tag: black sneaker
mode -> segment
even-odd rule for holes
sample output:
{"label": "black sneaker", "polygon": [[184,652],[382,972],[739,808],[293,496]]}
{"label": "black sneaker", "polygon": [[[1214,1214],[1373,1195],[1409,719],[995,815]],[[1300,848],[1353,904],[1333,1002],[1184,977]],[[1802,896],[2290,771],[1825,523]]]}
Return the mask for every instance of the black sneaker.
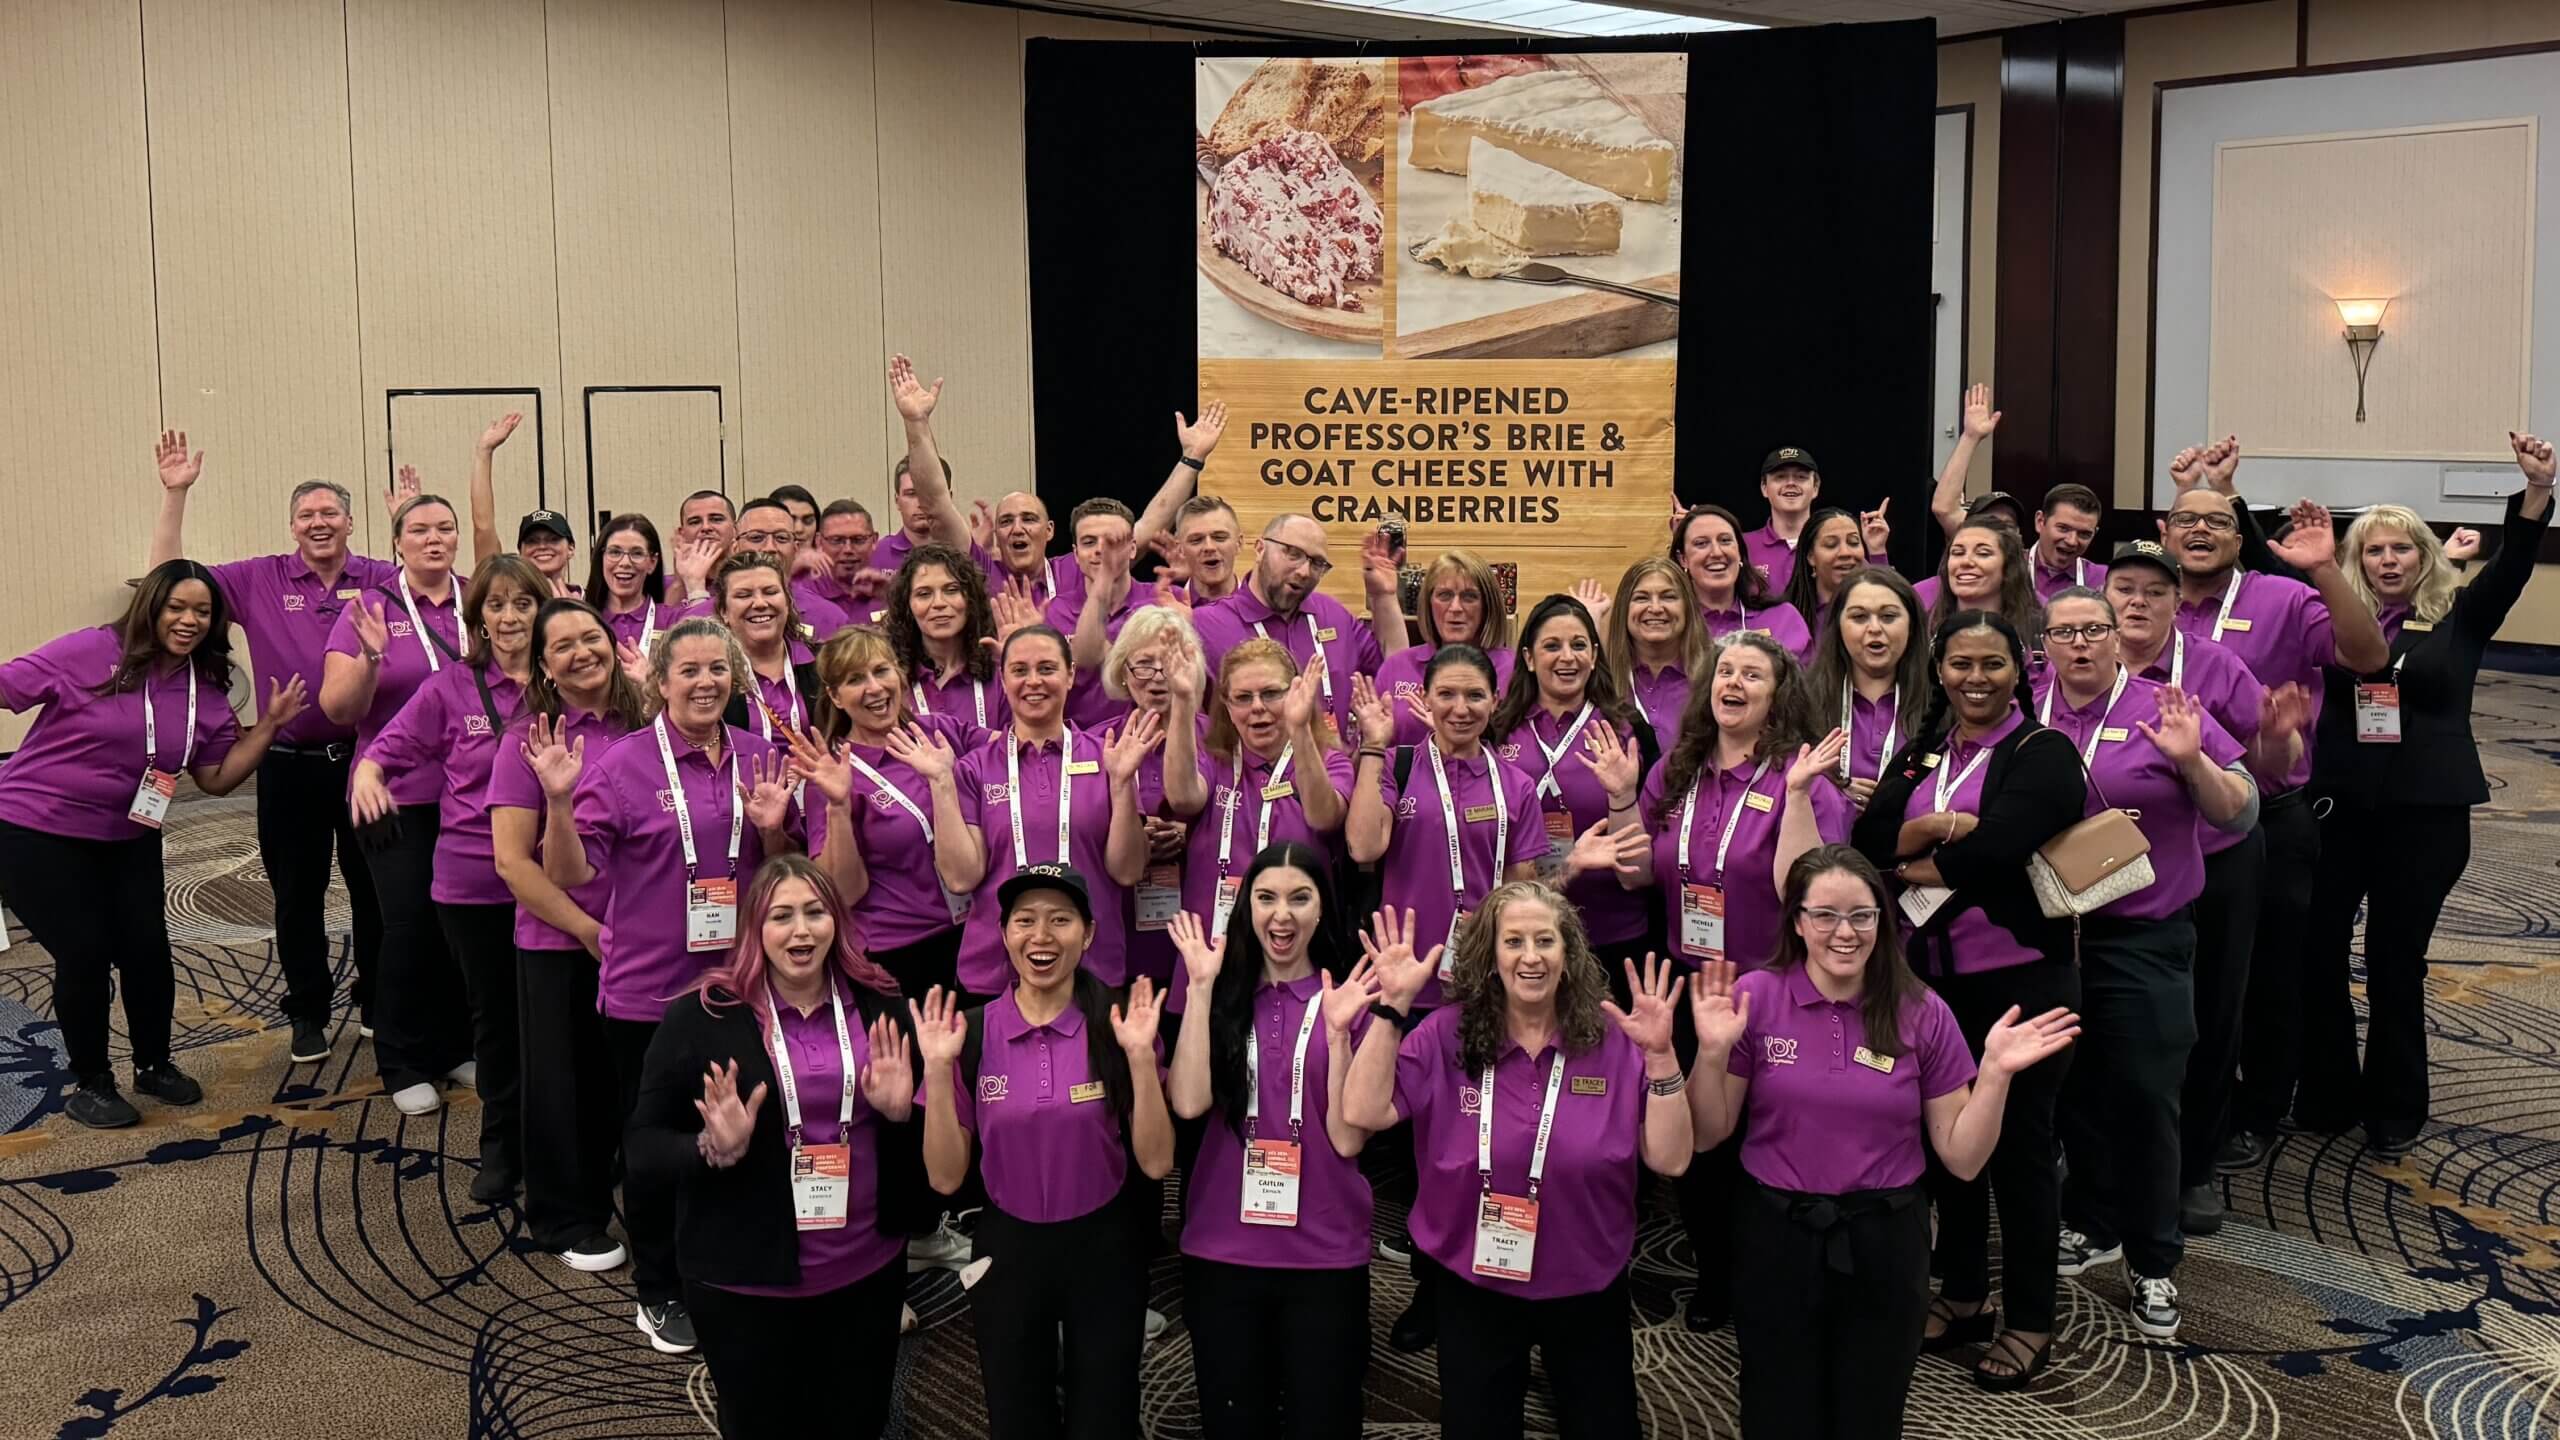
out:
{"label": "black sneaker", "polygon": [[200,1102],[204,1096],[201,1086],[170,1063],[165,1061],[157,1065],[136,1071],[134,1089],[173,1106],[191,1106]]}
{"label": "black sneaker", "polygon": [[2270,1137],[2244,1130],[2234,1132],[2223,1144],[2215,1156],[2215,1167],[2220,1173],[2237,1174],[2258,1168],[2265,1162],[2273,1147]]}
{"label": "black sneaker", "polygon": [[1418,1353],[1435,1345],[1437,1336],[1436,1315],[1428,1298],[1418,1296],[1394,1321],[1390,1333],[1390,1343],[1396,1350],[1406,1353]]}
{"label": "black sneaker", "polygon": [[2389,1161],[2400,1160],[2416,1147],[2421,1137],[2417,1131],[2404,1134],[2377,1133],[2368,1127],[2367,1136],[2367,1149],[2378,1158]]}
{"label": "black sneaker", "polygon": [[474,1201],[483,1204],[493,1204],[514,1197],[520,1185],[520,1171],[512,1161],[504,1157],[484,1155],[468,1192]]}
{"label": "black sneaker", "polygon": [[2180,1227],[2183,1233],[2193,1236],[2215,1235],[2223,1227],[2226,1216],[2225,1205],[2217,1187],[2210,1182],[2186,1188],[2182,1193],[2180,1207]]}
{"label": "black sneaker", "polygon": [[292,1020],[292,1036],[289,1057],[291,1062],[298,1064],[319,1062],[329,1058],[332,1050],[329,1030],[323,1022],[305,1017]]}
{"label": "black sneaker", "polygon": [[2174,1282],[2166,1277],[2148,1277],[2132,1273],[2128,1269],[2129,1312],[2135,1329],[2148,1338],[2166,1340],[2175,1338],[2180,1325],[2179,1292]]}
{"label": "black sneaker", "polygon": [[637,1308],[637,1323],[653,1348],[663,1354],[686,1354],[696,1349],[697,1337],[687,1309],[682,1301],[670,1301],[655,1305],[643,1303]]}
{"label": "black sneaker", "polygon": [[101,1129],[125,1128],[138,1124],[141,1117],[137,1109],[121,1095],[111,1077],[83,1083],[65,1104],[66,1113],[76,1122],[88,1128]]}

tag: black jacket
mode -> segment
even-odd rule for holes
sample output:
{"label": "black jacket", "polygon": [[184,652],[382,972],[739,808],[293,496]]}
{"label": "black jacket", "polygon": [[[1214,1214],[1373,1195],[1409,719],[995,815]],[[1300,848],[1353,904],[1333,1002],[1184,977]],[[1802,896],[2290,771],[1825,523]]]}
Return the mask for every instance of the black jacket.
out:
{"label": "black jacket", "polygon": [[[651,1042],[625,1140],[628,1167],[674,1186],[677,1194],[676,1246],[679,1269],[690,1280],[723,1285],[778,1285],[799,1279],[798,1236],[790,1187],[785,1116],[772,1065],[752,1009],[741,1003],[710,1011],[690,991],[673,1001]],[[921,1153],[921,1100],[907,1123],[882,1126],[877,1227],[882,1234],[910,1235],[930,1228],[941,1207],[926,1186]],[[716,1170],[704,1163],[697,1149],[703,1074],[712,1062],[736,1061],[740,1096],[768,1086],[746,1154],[737,1165]],[[885,1013],[911,1034],[911,1020],[903,1002],[847,985],[865,1027]]]}
{"label": "black jacket", "polygon": [[2556,504],[2536,520],[2521,516],[2522,493],[2510,498],[2499,550],[2455,596],[2451,609],[2426,630],[2405,622],[2391,644],[2391,659],[2399,665],[2402,737],[2398,744],[2361,743],[2356,739],[2355,690],[2360,680],[2389,681],[2391,665],[2365,678],[2331,666],[2324,671],[2325,693],[2317,730],[2312,791],[2354,806],[2473,806],[2487,803],[2488,791],[2471,725],[2475,686],[2485,650],[2530,579]]}
{"label": "black jacket", "polygon": [[[750,733],[762,735],[762,727],[749,707],[757,702],[758,692],[748,680],[742,678],[724,713],[724,721],[729,725]],[[809,716],[809,728],[816,729],[815,700],[820,692],[820,684],[815,663],[794,662],[791,668],[801,701]],[[783,747],[779,731],[774,737],[777,747]]]}
{"label": "black jacket", "polygon": [[[2044,916],[2027,877],[2027,860],[2043,844],[2084,817],[2088,786],[2077,754],[2067,740],[2030,716],[1994,746],[1984,772],[1978,823],[1966,836],[1930,851],[1953,896],[1911,937],[1910,956],[1914,970],[1925,976],[1954,973],[1947,932],[1958,914],[1973,908],[2048,959],[2068,959],[2075,954],[2072,924]],[[1935,777],[1923,761],[1944,744],[1917,736],[1888,761],[1852,833],[1852,844],[1882,871],[1908,856],[1896,854],[1899,833],[1913,789]]]}

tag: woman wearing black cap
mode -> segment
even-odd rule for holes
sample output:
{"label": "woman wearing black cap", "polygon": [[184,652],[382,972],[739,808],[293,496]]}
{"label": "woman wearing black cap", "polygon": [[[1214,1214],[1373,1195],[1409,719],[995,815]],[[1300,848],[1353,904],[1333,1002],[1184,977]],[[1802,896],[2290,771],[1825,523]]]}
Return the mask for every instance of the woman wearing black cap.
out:
{"label": "woman wearing black cap", "polygon": [[1059,1390],[1063,1384],[1067,1434],[1124,1436],[1138,1430],[1138,1366],[1143,1343],[1149,1218],[1123,1202],[1133,1169],[1159,1181],[1173,1166],[1173,1131],[1161,1086],[1157,997],[1147,977],[1133,981],[1125,1006],[1079,965],[1095,929],[1086,881],[1074,868],[1042,864],[1021,869],[998,888],[997,905],[1015,983],[987,1005],[961,1012],[952,993],[935,988],[914,1011],[924,1066],[925,1165],[934,1190],[953,1195],[967,1178],[974,1147],[990,1200],[975,1234],[976,1259],[988,1265],[971,1296],[992,1434],[1000,1439],[1060,1434]]}
{"label": "woman wearing black cap", "polygon": [[[573,525],[565,514],[546,508],[538,508],[526,514],[520,523],[515,551],[532,564],[551,587],[545,598],[582,596],[582,588],[570,575],[576,547]],[[493,479],[495,453],[513,433],[523,418],[519,412],[508,412],[491,423],[480,436],[475,451],[468,498],[472,534],[474,571],[502,552]]]}

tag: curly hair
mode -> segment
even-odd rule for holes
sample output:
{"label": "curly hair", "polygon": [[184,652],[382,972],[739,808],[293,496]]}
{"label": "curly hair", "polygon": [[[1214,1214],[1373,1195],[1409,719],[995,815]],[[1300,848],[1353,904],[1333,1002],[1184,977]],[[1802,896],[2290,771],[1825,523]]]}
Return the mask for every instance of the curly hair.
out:
{"label": "curly hair", "polygon": [[928,543],[913,547],[891,581],[882,623],[903,673],[913,677],[925,671],[933,662],[913,613],[912,595],[917,576],[925,566],[939,566],[962,587],[966,612],[962,634],[957,638],[962,652],[962,673],[982,683],[995,677],[995,659],[982,641],[995,637],[992,604],[983,572],[965,553],[946,544]]}
{"label": "curly hair", "polygon": [[[1815,737],[1811,699],[1800,667],[1785,646],[1763,631],[1739,631],[1725,637],[1716,654],[1739,646],[1761,651],[1773,668],[1773,691],[1753,756],[1776,762]],[[1714,757],[1722,733],[1714,712],[1714,680],[1712,669],[1706,677],[1694,678],[1681,725],[1679,742],[1662,760],[1664,785],[1650,822],[1659,827]]]}
{"label": "curly hair", "polygon": [[1530,903],[1544,906],[1554,918],[1566,959],[1556,989],[1557,1020],[1567,1054],[1583,1054],[1602,1041],[1607,1025],[1600,1006],[1610,995],[1606,973],[1595,956],[1576,908],[1555,888],[1535,880],[1514,880],[1494,888],[1458,935],[1451,977],[1445,986],[1450,1002],[1459,1005],[1461,1061],[1471,1074],[1494,1062],[1507,1038],[1508,993],[1495,958],[1501,918],[1512,905]]}

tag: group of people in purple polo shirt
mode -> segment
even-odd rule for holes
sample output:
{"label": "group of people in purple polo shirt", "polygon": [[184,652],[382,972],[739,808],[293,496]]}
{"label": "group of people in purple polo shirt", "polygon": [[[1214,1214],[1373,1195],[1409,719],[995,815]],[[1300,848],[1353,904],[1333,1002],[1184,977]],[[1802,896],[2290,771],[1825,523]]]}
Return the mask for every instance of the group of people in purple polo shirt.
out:
{"label": "group of people in purple polo shirt", "polygon": [[[906,1269],[964,1264],[994,1434],[1131,1434],[1157,1243],[1173,1244],[1205,1432],[1339,1436],[1360,1430],[1375,1259],[1412,1268],[1391,1344],[1435,1353],[1446,1434],[1518,1435],[1538,1354],[1565,1435],[1639,1433],[1628,1272],[1647,1170],[1669,1186],[1698,1267],[1682,1323],[1738,1332],[1745,1434],[1895,1435],[1916,1356],[1968,1347],[1980,1386],[2023,1388],[2051,1361],[2058,1280],[2123,1262],[2122,1304],[2142,1335],[2175,1336],[2182,1237],[2221,1224],[2214,1172],[2259,1164],[2284,1129],[2363,1130],[2378,1155],[2414,1145],[2427,1116],[2421,990],[2427,943],[2486,794],[2467,714],[2484,647],[2523,588],[2551,512],[2553,447],[2511,436],[2523,478],[2495,556],[2384,506],[2347,528],[2304,501],[2270,539],[2236,492],[2236,440],[2182,452],[2159,534],[2091,560],[2103,507],[2085,488],[1963,500],[1966,464],[1999,418],[1978,386],[1932,508],[1948,540],[1938,573],[1915,586],[1886,565],[1888,512],[1824,509],[1811,453],[1769,454],[1762,530],[1711,504],[1678,513],[1666,552],[1512,612],[1490,565],[1456,550],[1407,571],[1398,534],[1362,544],[1359,615],[1324,588],[1336,561],[1323,525],[1283,515],[1246,552],[1233,508],[1195,488],[1225,415],[1176,416],[1177,461],[1144,511],[1093,499],[1071,513],[1066,558],[1036,495],[962,510],[932,430],[942,390],[895,357],[888,381],[907,439],[889,536],[852,500],[688,498],[667,551],[645,515],[603,523],[582,586],[566,521],[538,510],[500,553],[487,476],[515,416],[482,435],[465,517],[406,477],[390,491],[391,560],[352,555],[352,497],[322,480],[289,496],[293,552],[207,566],[181,557],[203,454],[164,434],[151,566],[123,617],[0,665],[0,703],[40,713],[0,778],[0,896],[51,954],[79,1123],[136,1124],[110,1054],[108,995],[121,979],[135,1091],[168,1105],[202,1098],[169,1055],[173,995],[160,841],[180,771],[216,795],[254,775],[295,1064],[336,1053],[336,980],[321,916],[333,855],[352,902],[350,1013],[401,1116],[428,1115],[464,1086],[481,1105],[476,1201],[521,1200],[533,1244],[583,1272],[630,1267],[637,1328],[658,1351],[704,1353],[729,1435],[773,1433],[827,1372],[853,1434],[888,1423]],[[2061,893],[2040,855],[2120,811],[2148,849],[2102,893]],[[2370,1017],[2359,1057],[2344,955],[2361,911]],[[246,633],[261,706],[245,727],[232,702],[231,625]]]}

